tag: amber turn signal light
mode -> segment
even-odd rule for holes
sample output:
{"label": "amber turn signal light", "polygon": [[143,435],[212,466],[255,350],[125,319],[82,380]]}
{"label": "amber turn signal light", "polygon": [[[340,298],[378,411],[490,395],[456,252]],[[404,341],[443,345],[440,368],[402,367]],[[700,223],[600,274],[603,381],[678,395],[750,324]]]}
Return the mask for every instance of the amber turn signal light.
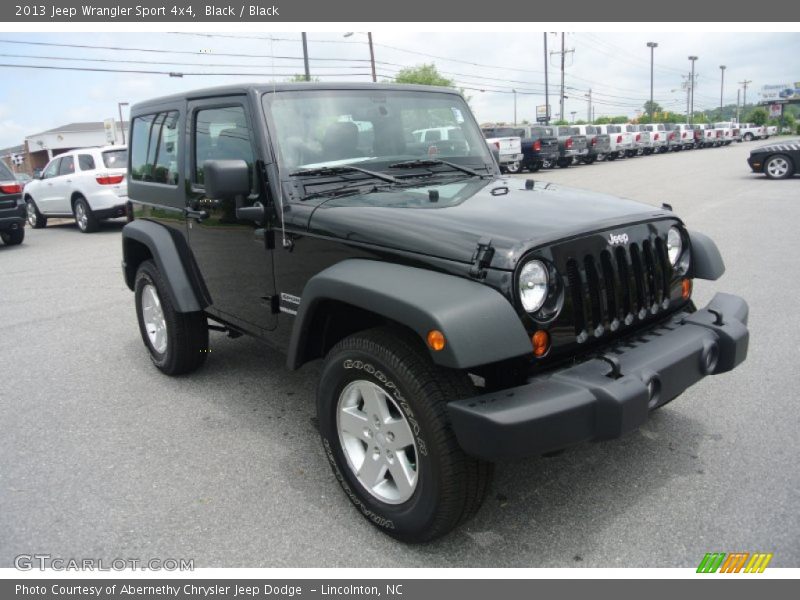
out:
{"label": "amber turn signal light", "polygon": [[441,331],[437,330],[432,330],[427,334],[427,338],[426,338],[428,346],[433,350],[438,352],[444,349],[446,344],[446,340],[444,335]]}
{"label": "amber turn signal light", "polygon": [[532,337],[533,348],[533,352],[536,357],[541,357],[548,351],[550,342],[548,333],[542,329],[534,333]]}
{"label": "amber turn signal light", "polygon": [[681,292],[683,300],[688,300],[691,294],[692,290],[692,279],[683,279],[681,283]]}

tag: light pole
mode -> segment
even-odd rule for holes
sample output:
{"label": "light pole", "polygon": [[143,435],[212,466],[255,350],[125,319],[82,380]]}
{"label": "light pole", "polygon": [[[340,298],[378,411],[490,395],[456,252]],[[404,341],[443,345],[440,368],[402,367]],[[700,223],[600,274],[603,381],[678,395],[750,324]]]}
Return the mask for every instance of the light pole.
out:
{"label": "light pole", "polygon": [[517,123],[517,94],[516,89],[512,89],[513,94],[514,108],[514,118],[513,122],[515,126]]}
{"label": "light pole", "polygon": [[[371,32],[366,32],[370,54],[371,72],[373,82],[377,82],[376,68],[372,34]],[[343,37],[347,38],[352,36],[355,32],[346,32]]]}
{"label": "light pole", "polygon": [[310,72],[308,52],[307,43],[307,33],[302,31],[302,42],[304,62],[304,69],[305,81],[310,81]]}
{"label": "light pole", "polygon": [[122,139],[122,144],[125,145],[126,143],[124,125],[122,110],[122,106],[129,106],[129,102],[118,102],[118,107],[120,123],[120,128]]}
{"label": "light pole", "polygon": [[652,42],[648,42],[646,46],[650,48],[651,57],[650,90],[650,119],[653,120],[653,106],[654,98],[653,94],[654,86],[654,49],[658,47],[658,43]]}
{"label": "light pole", "polygon": [[720,65],[721,75],[721,81],[720,104],[720,119],[724,118],[723,117],[723,105],[724,99],[723,101],[724,93],[724,74],[726,67],[725,65]]}
{"label": "light pole", "polygon": [[690,91],[691,97],[690,105],[690,109],[689,124],[693,124],[694,102],[695,73],[695,61],[699,58],[696,56],[689,56],[688,58],[691,62],[692,67],[691,68]]}
{"label": "light pole", "polygon": [[549,60],[547,40],[547,32],[543,32],[544,44],[544,63],[545,85],[545,99],[546,117],[545,124],[549,125],[550,116],[549,109],[549,98],[548,75],[548,66]]}

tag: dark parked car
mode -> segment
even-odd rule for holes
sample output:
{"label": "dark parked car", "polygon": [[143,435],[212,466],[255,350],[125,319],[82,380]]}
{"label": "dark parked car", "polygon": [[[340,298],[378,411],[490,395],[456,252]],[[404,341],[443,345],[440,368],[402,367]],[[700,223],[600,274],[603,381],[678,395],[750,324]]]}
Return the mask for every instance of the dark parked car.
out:
{"label": "dark parked car", "polygon": [[751,151],[748,161],[750,168],[757,173],[763,173],[770,179],[782,179],[791,177],[798,172],[800,165],[800,139],[795,139],[773,144],[762,146]]}
{"label": "dark parked car", "polygon": [[18,181],[13,173],[4,162],[0,160],[0,238],[7,245],[20,245],[24,239],[25,233],[24,227],[25,223],[25,207],[22,197],[22,186]]}
{"label": "dark parked car", "polygon": [[[133,296],[142,340],[155,367],[172,376],[198,369],[209,356],[209,331],[251,335],[286,353],[289,370],[321,359],[316,408],[323,451],[348,499],[366,519],[393,537],[410,542],[431,540],[458,526],[478,510],[490,487],[493,462],[547,453],[587,441],[611,439],[639,429],[651,411],[663,406],[706,376],[729,372],[746,358],[748,304],[736,296],[718,293],[704,309],[691,300],[694,278],[716,280],[725,269],[713,240],[689,229],[670,209],[530,180],[519,186],[502,177],[463,95],[445,88],[388,84],[287,84],[217,87],[157,99],[132,106],[128,190],[132,209],[122,235],[123,274]],[[431,153],[430,144],[413,142],[412,130],[458,126],[460,144]],[[263,389],[264,402],[284,390]]]}
{"label": "dark parked car", "polygon": [[589,155],[588,143],[585,135],[580,134],[580,130],[576,127],[563,126],[559,126],[555,128],[559,144],[560,155],[557,161],[557,165],[561,168],[569,167],[573,163],[575,159],[579,159]]}
{"label": "dark parked car", "polygon": [[[559,157],[558,139],[554,134],[553,127],[524,125],[512,127],[513,135],[521,137],[521,145],[524,158],[520,165],[519,172],[526,169],[533,173],[548,165],[556,163]],[[509,172],[516,172],[507,166]]]}

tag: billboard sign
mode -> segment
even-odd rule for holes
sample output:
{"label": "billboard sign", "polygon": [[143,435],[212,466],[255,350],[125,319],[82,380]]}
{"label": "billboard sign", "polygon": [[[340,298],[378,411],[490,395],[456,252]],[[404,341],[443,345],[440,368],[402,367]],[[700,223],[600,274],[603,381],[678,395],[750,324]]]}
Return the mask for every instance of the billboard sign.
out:
{"label": "billboard sign", "polygon": [[770,103],[769,106],[769,118],[778,118],[782,117],[782,110],[784,105],[780,103]]}
{"label": "billboard sign", "polygon": [[790,82],[779,84],[763,86],[760,93],[763,102],[775,102],[800,101],[800,81],[795,82]]}
{"label": "billboard sign", "polygon": [[104,120],[104,127],[106,138],[107,144],[114,144],[116,141],[116,126],[114,118],[108,118]]}
{"label": "billboard sign", "polygon": [[550,113],[549,106],[545,105],[540,105],[536,107],[537,122],[541,123],[544,122],[548,122]]}

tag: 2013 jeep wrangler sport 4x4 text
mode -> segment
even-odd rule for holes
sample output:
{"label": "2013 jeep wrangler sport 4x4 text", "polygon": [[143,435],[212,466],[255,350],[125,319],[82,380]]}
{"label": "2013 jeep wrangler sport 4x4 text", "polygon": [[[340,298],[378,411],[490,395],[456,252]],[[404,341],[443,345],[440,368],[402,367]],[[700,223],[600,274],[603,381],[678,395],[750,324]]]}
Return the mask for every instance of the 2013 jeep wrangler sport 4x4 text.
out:
{"label": "2013 jeep wrangler sport 4x4 text", "polygon": [[[129,160],[129,220],[122,234],[124,276],[135,302],[141,336],[155,365],[167,375],[185,374],[201,366],[208,356],[209,329],[251,334],[287,352],[289,370],[316,359],[324,360],[316,399],[322,447],[346,495],[367,519],[400,541],[421,542],[441,536],[476,513],[489,487],[493,462],[551,452],[586,441],[615,438],[639,427],[651,411],[667,403],[705,376],[727,372],[745,360],[748,342],[746,302],[732,295],[717,294],[706,308],[697,309],[691,300],[693,278],[718,279],[725,267],[712,240],[688,229],[669,209],[529,180],[503,178],[464,98],[454,90],[387,84],[278,84],[214,88],[140,103],[132,108]],[[442,140],[421,141],[412,132],[433,127],[459,131]]]}

